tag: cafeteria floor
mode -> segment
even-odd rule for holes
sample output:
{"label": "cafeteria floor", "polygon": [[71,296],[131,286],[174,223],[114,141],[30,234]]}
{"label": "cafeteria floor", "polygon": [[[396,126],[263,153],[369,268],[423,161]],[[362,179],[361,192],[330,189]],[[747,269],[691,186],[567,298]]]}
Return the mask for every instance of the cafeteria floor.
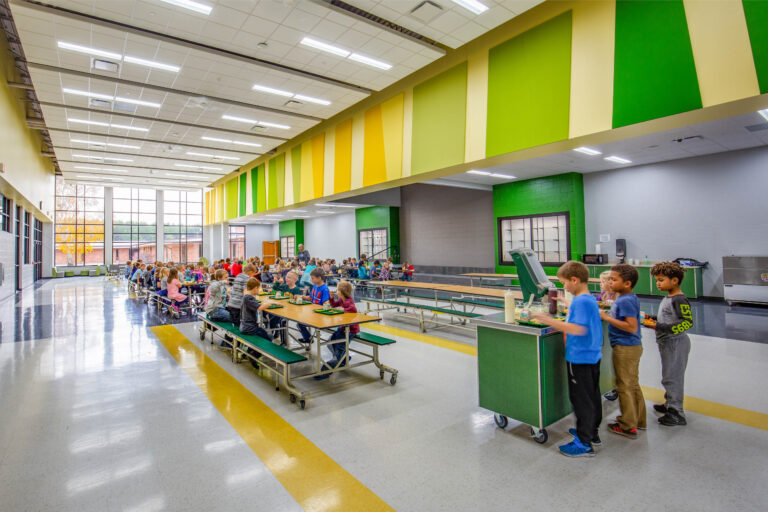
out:
{"label": "cafeteria floor", "polygon": [[[199,340],[195,322],[166,323],[125,291],[125,287],[102,278],[72,278],[44,281],[17,301],[0,303],[0,508],[4,511],[313,511],[336,510],[350,511],[591,510],[668,510],[673,511],[768,510],[768,456],[768,395],[765,390],[768,367],[768,344],[695,335],[687,376],[688,427],[668,429],[652,423],[635,441],[601,431],[603,446],[593,459],[566,459],[555,447],[569,438],[570,417],[550,427],[550,442],[542,447],[530,439],[527,426],[512,423],[505,432],[495,426],[492,413],[477,406],[476,359],[472,336],[442,329],[423,336],[404,323],[390,318],[376,330],[397,337],[398,344],[382,349],[382,360],[401,371],[395,387],[381,381],[373,367],[363,367],[321,382],[300,382],[313,392],[308,408],[302,412],[247,364],[233,366],[228,353]],[[660,397],[659,358],[652,339],[646,331],[640,379],[649,400]],[[606,419],[616,415],[617,403],[604,403]]]}

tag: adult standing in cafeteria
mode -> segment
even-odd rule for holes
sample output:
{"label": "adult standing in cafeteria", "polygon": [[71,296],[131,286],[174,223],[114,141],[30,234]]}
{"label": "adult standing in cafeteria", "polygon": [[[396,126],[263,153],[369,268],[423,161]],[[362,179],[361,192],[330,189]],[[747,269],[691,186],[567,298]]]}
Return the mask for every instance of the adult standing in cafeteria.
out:
{"label": "adult standing in cafeteria", "polygon": [[298,261],[303,263],[308,264],[310,260],[310,255],[309,251],[305,249],[303,244],[299,244],[298,248],[299,250],[297,257]]}

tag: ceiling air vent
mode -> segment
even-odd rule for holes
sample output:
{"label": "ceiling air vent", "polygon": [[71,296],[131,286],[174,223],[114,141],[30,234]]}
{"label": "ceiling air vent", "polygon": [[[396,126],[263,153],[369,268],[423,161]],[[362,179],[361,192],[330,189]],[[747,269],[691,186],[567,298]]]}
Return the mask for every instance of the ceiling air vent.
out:
{"label": "ceiling air vent", "polygon": [[768,123],[761,123],[759,124],[747,126],[745,127],[748,131],[753,132],[760,131],[768,129]]}
{"label": "ceiling air vent", "polygon": [[114,101],[114,110],[127,113],[135,113],[138,107],[135,105],[118,101]]}
{"label": "ceiling air vent", "polygon": [[106,60],[93,58],[91,64],[92,69],[114,73],[117,73],[119,70],[119,65],[118,63]]}
{"label": "ceiling air vent", "polygon": [[409,15],[424,24],[427,24],[433,21],[444,12],[444,9],[438,4],[429,0],[426,0],[417,5],[415,8],[410,11]]}
{"label": "ceiling air vent", "polygon": [[251,129],[252,132],[258,132],[256,133],[264,132],[268,129],[264,126],[256,124],[257,125],[252,126]]}
{"label": "ceiling air vent", "polygon": [[92,107],[96,108],[109,109],[112,107],[112,103],[109,101],[101,99],[93,98],[89,98],[89,105]]}

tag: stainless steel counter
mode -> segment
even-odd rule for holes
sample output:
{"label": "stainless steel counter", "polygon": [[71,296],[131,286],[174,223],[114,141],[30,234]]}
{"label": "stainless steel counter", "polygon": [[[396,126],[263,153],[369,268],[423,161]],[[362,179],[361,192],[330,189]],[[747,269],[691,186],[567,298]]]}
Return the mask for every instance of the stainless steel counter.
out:
{"label": "stainless steel counter", "polygon": [[551,327],[538,328],[531,326],[516,324],[509,324],[504,322],[505,315],[504,312],[498,312],[469,320],[472,323],[481,326],[502,330],[540,336],[549,334],[555,331],[555,329]]}

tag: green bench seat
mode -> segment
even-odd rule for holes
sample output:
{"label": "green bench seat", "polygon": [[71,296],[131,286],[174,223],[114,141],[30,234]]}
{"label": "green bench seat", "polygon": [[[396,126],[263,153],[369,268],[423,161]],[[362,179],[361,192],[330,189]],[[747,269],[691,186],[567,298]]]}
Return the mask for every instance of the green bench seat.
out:
{"label": "green bench seat", "polygon": [[451,300],[455,303],[461,303],[497,308],[503,308],[504,304],[500,302],[496,302],[481,300],[460,298],[456,298]]}
{"label": "green bench seat", "polygon": [[224,330],[229,332],[258,350],[287,364],[291,364],[308,360],[307,358],[271,341],[255,335],[242,334],[238,327],[230,322],[216,321],[206,319],[207,322],[211,323]]}
{"label": "green bench seat", "polygon": [[361,331],[355,336],[355,340],[361,341],[381,346],[387,345],[395,343],[395,340],[366,332]]}

